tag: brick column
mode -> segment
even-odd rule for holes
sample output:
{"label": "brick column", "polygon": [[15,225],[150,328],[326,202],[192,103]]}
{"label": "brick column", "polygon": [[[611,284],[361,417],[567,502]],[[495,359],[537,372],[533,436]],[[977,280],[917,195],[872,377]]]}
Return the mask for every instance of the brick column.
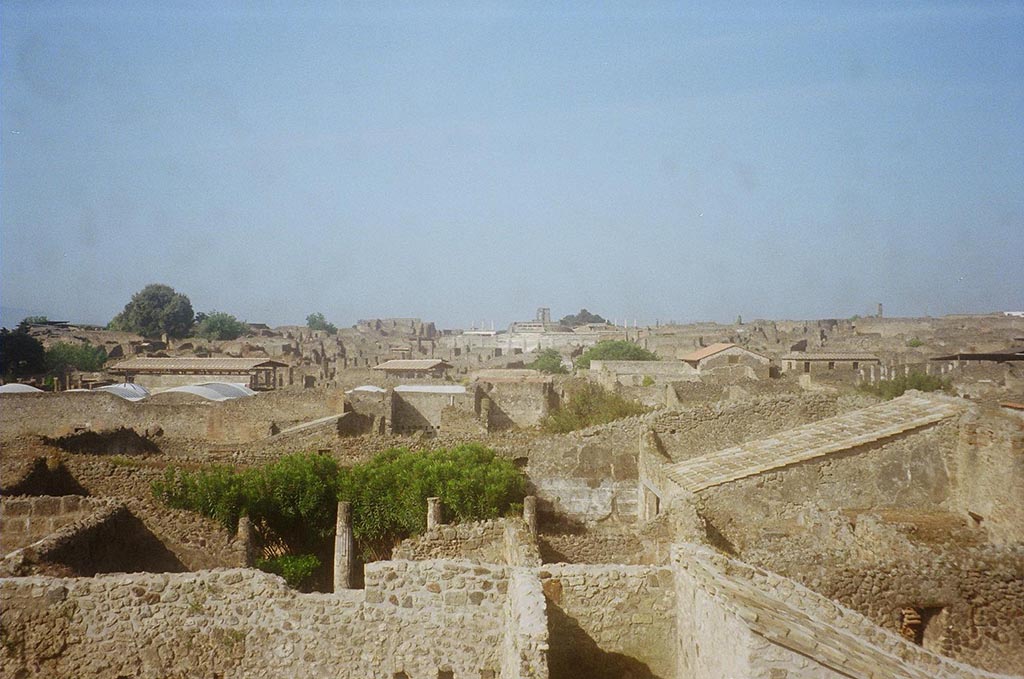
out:
{"label": "brick column", "polygon": [[427,513],[427,529],[428,531],[442,524],[441,507],[441,499],[438,497],[431,497],[426,499],[428,504]]}

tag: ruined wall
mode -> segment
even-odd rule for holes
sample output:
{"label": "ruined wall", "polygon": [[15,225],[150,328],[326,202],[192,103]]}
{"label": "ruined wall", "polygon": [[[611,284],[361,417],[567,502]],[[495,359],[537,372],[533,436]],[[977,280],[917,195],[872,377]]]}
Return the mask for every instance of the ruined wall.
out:
{"label": "ruined wall", "polygon": [[672,571],[666,568],[627,566],[586,566],[558,564],[546,566],[539,573],[548,605],[548,626],[550,637],[549,668],[552,679],[587,677],[595,679],[629,676],[648,679],[673,677],[676,663],[675,624],[676,599]]}
{"label": "ruined wall", "polygon": [[272,423],[282,428],[344,411],[344,394],[336,390],[309,390],[289,392],[263,392],[254,397],[220,402],[160,403],[159,399],[130,402],[105,392],[72,392],[0,396],[0,431],[5,440],[26,435],[49,436],[66,433],[81,428],[97,431],[126,427],[141,431],[161,429],[165,436],[180,439],[203,439],[213,442],[234,442],[252,440],[270,435]]}
{"label": "ruined wall", "polygon": [[394,548],[391,558],[397,560],[460,559],[475,563],[503,564],[517,566],[539,566],[540,560],[536,541],[529,532],[523,519],[501,519],[438,526],[416,537],[405,540]]}
{"label": "ruined wall", "polygon": [[366,568],[366,589],[329,594],[300,594],[288,588],[280,578],[253,570],[224,570],[174,575],[116,575],[85,579],[16,578],[0,580],[0,603],[3,607],[4,643],[0,648],[0,677],[92,677],[114,679],[121,676],[288,678],[297,676],[390,677],[401,671],[412,677],[492,677],[547,677],[542,655],[547,641],[537,619],[538,583],[523,575],[511,578],[516,604],[509,607],[510,571],[462,563],[398,561],[369,564]]}
{"label": "ruined wall", "polygon": [[718,402],[699,405],[681,411],[658,416],[652,425],[673,461],[680,461],[747,442],[839,414],[836,398],[820,394],[784,394],[759,396],[734,402]]}
{"label": "ruined wall", "polygon": [[539,425],[550,413],[558,400],[551,382],[534,382],[507,382],[481,383],[481,389],[492,402],[488,414],[488,426],[493,430],[502,430],[514,427],[527,428]]}
{"label": "ruined wall", "polygon": [[392,396],[391,429],[393,433],[405,434],[423,431],[436,433],[441,430],[442,414],[446,407],[456,407],[472,412],[474,407],[472,394],[456,394],[421,392],[395,392]]}
{"label": "ruined wall", "polygon": [[948,500],[950,491],[945,461],[952,456],[957,440],[956,421],[947,420],[915,431],[872,444],[852,448],[843,452],[813,459],[704,490],[698,493],[700,513],[711,525],[710,530],[722,537],[726,549],[741,550],[758,539],[761,531],[776,526],[783,527],[796,521],[804,509],[817,506],[862,509],[894,507],[932,509],[942,508]]}
{"label": "ruined wall", "polygon": [[[42,539],[6,555],[0,566],[0,575],[19,575],[55,569],[78,576],[91,576],[97,573],[150,571],[155,572],[179,572],[185,570],[183,564],[123,505],[109,501],[95,511],[64,525]],[[55,498],[35,498],[36,504],[48,504],[53,508]]]}
{"label": "ruined wall", "polygon": [[968,512],[986,529],[992,540],[1000,543],[1024,541],[1024,416],[1016,413],[1004,413],[988,411],[984,415],[968,414],[962,419],[959,439],[951,464],[952,468],[954,505],[959,511]]}
{"label": "ruined wall", "polygon": [[69,524],[80,520],[107,507],[109,503],[104,500],[74,495],[67,496],[41,496],[3,497],[0,501],[0,555],[5,555],[13,550],[22,548],[47,536]]}
{"label": "ruined wall", "polygon": [[616,383],[632,386],[642,386],[645,378],[650,378],[654,384],[665,384],[677,381],[699,380],[698,371],[687,363],[680,361],[627,361],[593,360],[591,364],[589,376],[608,388],[613,388]]}

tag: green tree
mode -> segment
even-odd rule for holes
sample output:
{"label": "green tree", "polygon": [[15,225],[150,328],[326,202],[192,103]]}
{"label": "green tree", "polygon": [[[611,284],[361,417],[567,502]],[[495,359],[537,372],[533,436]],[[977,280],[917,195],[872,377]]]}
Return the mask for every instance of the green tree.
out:
{"label": "green tree", "polygon": [[323,314],[318,311],[307,316],[307,327],[312,330],[319,331],[324,331],[332,335],[337,332],[337,328],[334,324],[327,322]]}
{"label": "green tree", "polygon": [[585,382],[570,389],[567,400],[543,422],[543,429],[556,433],[565,433],[643,413],[648,411],[643,405],[635,401],[628,400],[617,394],[606,390],[594,383]]}
{"label": "green tree", "polygon": [[526,367],[550,374],[565,374],[569,371],[562,365],[562,358],[558,351],[552,348],[548,348],[540,352],[535,360],[527,365]]}
{"label": "green tree", "polygon": [[48,372],[56,374],[76,370],[88,372],[95,372],[101,370],[107,359],[106,350],[102,347],[94,346],[88,343],[82,344],[73,344],[60,342],[47,349],[45,353],[45,359]]}
{"label": "green tree", "polygon": [[656,354],[628,341],[620,340],[605,340],[598,343],[586,350],[576,361],[577,367],[588,369],[592,360],[619,360],[652,361],[660,360]]}
{"label": "green tree", "polygon": [[233,340],[246,333],[249,329],[247,324],[239,320],[233,315],[223,312],[212,311],[208,314],[201,313],[196,315],[195,335],[211,340]]}
{"label": "green tree", "polygon": [[0,330],[0,373],[6,378],[14,378],[43,373],[46,369],[45,350],[41,342],[22,330],[9,331],[5,328]]}
{"label": "green tree", "polygon": [[865,383],[859,386],[860,390],[880,397],[886,400],[895,398],[912,389],[926,392],[933,391],[952,391],[952,385],[951,380],[914,371],[907,375],[903,375],[887,380],[880,380],[874,384]]}
{"label": "green tree", "polygon": [[574,315],[568,315],[559,320],[559,324],[571,327],[588,324],[605,324],[609,322],[599,315],[590,313],[587,309],[583,308],[580,312]]}
{"label": "green tree", "polygon": [[188,336],[194,324],[194,312],[188,297],[163,284],[150,284],[132,296],[131,300],[109,325],[111,329],[137,333],[145,337],[158,337],[165,333],[170,337],[177,338]]}

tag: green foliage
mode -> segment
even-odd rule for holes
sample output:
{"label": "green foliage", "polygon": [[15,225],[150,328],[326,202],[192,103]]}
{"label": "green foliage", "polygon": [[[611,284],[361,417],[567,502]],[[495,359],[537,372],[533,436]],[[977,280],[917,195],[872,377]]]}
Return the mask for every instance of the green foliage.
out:
{"label": "green foliage", "polygon": [[952,387],[951,380],[914,371],[905,376],[899,376],[889,380],[881,380],[875,384],[861,384],[859,390],[881,397],[886,400],[895,398],[912,389],[926,392],[935,391],[951,391]]}
{"label": "green foliage", "polygon": [[247,515],[266,553],[305,554],[326,552],[334,532],[337,500],[352,502],[354,536],[369,558],[385,558],[395,542],[425,529],[426,497],[440,497],[449,517],[461,521],[488,519],[504,514],[525,496],[525,480],[513,464],[480,445],[465,445],[446,450],[414,453],[404,449],[392,449],[363,464],[340,470],[333,458],[315,454],[288,455],[269,465],[237,472],[227,467],[214,466],[195,473],[172,467],[153,486],[154,494],[168,506],[195,511],[215,519],[233,533],[241,516]]}
{"label": "green foliage", "polygon": [[298,555],[284,555],[269,559],[258,559],[255,563],[256,568],[283,577],[290,586],[297,589],[307,590],[314,575],[321,565],[320,559],[315,554],[302,554]]}
{"label": "green foliage", "polygon": [[570,390],[568,402],[553,413],[544,421],[543,428],[549,432],[564,433],[577,430],[631,416],[644,413],[647,409],[640,403],[626,399],[593,383],[586,382]]}
{"label": "green foliage", "polygon": [[324,331],[331,335],[336,334],[337,328],[334,324],[327,322],[323,314],[318,312],[308,315],[306,319],[308,328],[317,331]]}
{"label": "green foliage", "polygon": [[404,449],[393,449],[380,454],[368,462],[342,471],[337,498],[352,502],[354,535],[368,558],[385,558],[396,541],[423,531],[426,525],[425,509],[427,497],[439,497],[448,519],[459,521],[479,520],[501,516],[509,512],[525,496],[525,480],[513,464],[481,445],[471,444],[426,452],[414,452]]}
{"label": "green foliage", "polygon": [[211,340],[233,340],[246,333],[249,329],[247,324],[239,320],[233,315],[223,312],[214,311],[207,314],[200,313],[196,315],[195,335]]}
{"label": "green foliage", "polygon": [[7,378],[21,377],[41,373],[46,370],[46,359],[45,350],[41,342],[23,330],[10,331],[5,328],[0,330],[0,374]]}
{"label": "green foliage", "polygon": [[925,342],[916,337],[914,337],[906,342],[906,346],[911,348],[915,348],[923,346]]}
{"label": "green foliage", "polygon": [[550,374],[565,374],[569,372],[562,364],[562,358],[558,351],[552,348],[548,348],[540,352],[535,360],[527,365],[526,367]]}
{"label": "green foliage", "polygon": [[45,358],[47,370],[52,373],[64,373],[73,370],[88,372],[95,372],[101,370],[107,359],[106,350],[102,347],[94,346],[88,343],[82,344],[72,344],[60,342],[47,349],[45,353]]}
{"label": "green foliage", "polygon": [[609,321],[598,315],[590,313],[587,309],[583,308],[578,314],[565,316],[558,322],[562,325],[571,327],[588,324],[605,324]]}
{"label": "green foliage", "polygon": [[158,337],[164,333],[173,338],[185,337],[190,333],[194,322],[194,313],[189,299],[169,286],[160,284],[149,284],[141,291],[133,295],[131,300],[125,307],[109,324],[110,329],[137,333],[145,337]]}
{"label": "green foliage", "polygon": [[576,361],[577,367],[586,369],[590,367],[591,360],[620,360],[653,361],[659,360],[658,355],[631,342],[620,340],[605,340],[598,343],[586,350]]}
{"label": "green foliage", "polygon": [[645,375],[642,382],[642,386],[646,387],[653,386],[655,382],[654,378],[648,375]]}
{"label": "green foliage", "polygon": [[19,323],[19,328],[26,328],[31,325],[36,324],[45,324],[49,322],[48,316],[35,315],[26,317]]}

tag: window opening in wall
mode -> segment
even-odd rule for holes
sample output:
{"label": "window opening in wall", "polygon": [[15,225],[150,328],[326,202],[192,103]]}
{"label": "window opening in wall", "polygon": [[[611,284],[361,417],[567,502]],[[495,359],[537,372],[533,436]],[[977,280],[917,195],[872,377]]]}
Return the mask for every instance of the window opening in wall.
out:
{"label": "window opening in wall", "polygon": [[809,361],[805,361],[803,367],[803,372],[805,373],[809,373],[810,371],[810,363]]}
{"label": "window opening in wall", "polygon": [[451,670],[439,670],[437,675],[437,679],[454,679],[454,672]]}
{"label": "window opening in wall", "polygon": [[852,368],[853,370],[857,370],[859,367],[859,362],[854,361],[852,364]]}
{"label": "window opening in wall", "polygon": [[738,356],[729,356],[727,357],[728,361],[728,364],[736,364],[740,361]]}
{"label": "window opening in wall", "polygon": [[834,370],[835,368],[835,362],[830,361],[828,364],[828,369],[830,370]]}
{"label": "window opening in wall", "polygon": [[400,671],[393,674],[393,679],[409,679],[409,675],[407,674],[403,671]]}
{"label": "window opening in wall", "polygon": [[942,647],[947,625],[945,607],[941,606],[920,606],[918,607],[904,607],[900,613],[900,634],[909,641],[934,651],[940,651]]}

